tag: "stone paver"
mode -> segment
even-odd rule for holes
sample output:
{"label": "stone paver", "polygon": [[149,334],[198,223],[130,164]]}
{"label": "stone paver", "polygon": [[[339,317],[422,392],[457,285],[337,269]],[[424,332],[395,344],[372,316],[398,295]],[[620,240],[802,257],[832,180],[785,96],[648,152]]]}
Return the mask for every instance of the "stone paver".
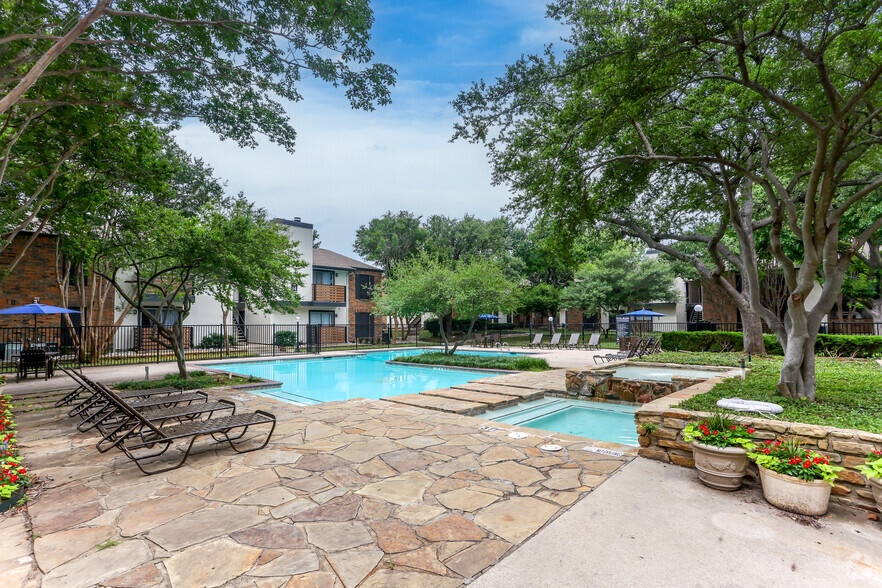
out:
{"label": "stone paver", "polygon": [[453,386],[454,389],[468,390],[490,394],[516,397],[523,401],[535,400],[543,397],[545,393],[545,389],[528,388],[518,387],[488,383],[484,381],[477,381],[459,385]]}
{"label": "stone paver", "polygon": [[486,405],[490,409],[501,408],[515,404],[520,400],[518,397],[498,394],[490,394],[478,391],[464,389],[449,388],[445,389],[439,389],[421,392],[420,395],[427,395],[482,404]]}
{"label": "stone paver", "polygon": [[446,398],[435,396],[426,396],[419,394],[406,394],[383,398],[383,400],[406,405],[449,413],[467,415],[475,415],[485,412],[487,408],[486,404]]}
{"label": "stone paver", "polygon": [[[19,414],[19,433],[25,461],[34,458],[33,471],[45,481],[43,492],[27,506],[37,533],[36,559],[44,586],[200,586],[257,587],[455,586],[483,572],[559,512],[569,507],[632,457],[612,458],[581,450],[593,441],[549,434],[518,440],[507,437],[508,430],[485,430],[486,420],[376,400],[297,406],[239,391],[215,389],[210,394],[235,399],[241,411],[264,409],[278,415],[276,434],[264,450],[243,455],[200,441],[185,468],[147,478],[119,453],[98,454],[92,436],[75,432],[75,422],[56,408]],[[529,375],[523,386],[504,385],[475,384],[493,389],[465,391],[504,399],[539,393],[557,377]],[[534,446],[557,438],[566,449],[551,456]],[[464,402],[456,399],[415,394],[423,402]],[[30,568],[26,566],[4,578],[26,577]],[[99,551],[97,546],[108,540],[123,542]]]}

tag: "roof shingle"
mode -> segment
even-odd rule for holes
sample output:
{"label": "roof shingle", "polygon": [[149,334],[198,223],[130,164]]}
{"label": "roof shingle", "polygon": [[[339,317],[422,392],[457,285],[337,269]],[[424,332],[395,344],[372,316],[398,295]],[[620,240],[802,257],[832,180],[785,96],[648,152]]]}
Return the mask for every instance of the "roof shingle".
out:
{"label": "roof shingle", "polygon": [[359,270],[382,271],[378,268],[364,263],[329,250],[321,248],[313,248],[313,266],[336,269],[351,270]]}

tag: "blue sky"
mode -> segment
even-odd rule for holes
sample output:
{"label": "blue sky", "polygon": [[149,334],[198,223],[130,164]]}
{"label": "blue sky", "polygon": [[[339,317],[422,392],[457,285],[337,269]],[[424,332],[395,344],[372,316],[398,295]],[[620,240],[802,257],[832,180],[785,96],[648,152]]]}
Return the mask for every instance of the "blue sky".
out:
{"label": "blue sky", "polygon": [[372,2],[375,18],[371,45],[378,61],[391,64],[398,72],[391,105],[371,112],[352,111],[342,92],[309,80],[302,85],[303,101],[285,106],[298,132],[296,153],[290,154],[267,142],[253,150],[239,148],[231,142],[221,142],[199,123],[187,124],[177,135],[183,147],[208,161],[228,183],[230,193],[242,192],[276,216],[290,218],[298,216],[316,226],[324,246],[350,256],[356,228],[388,210],[409,210],[424,216],[435,214],[459,216],[469,212],[483,218],[496,217],[509,198],[506,188],[490,186],[490,170],[482,146],[449,142],[456,117],[450,103],[459,92],[480,78],[491,80],[503,73],[505,66],[524,53],[539,52],[545,43],[559,43],[562,27],[544,18],[545,2],[529,0],[416,1],[384,0]]}

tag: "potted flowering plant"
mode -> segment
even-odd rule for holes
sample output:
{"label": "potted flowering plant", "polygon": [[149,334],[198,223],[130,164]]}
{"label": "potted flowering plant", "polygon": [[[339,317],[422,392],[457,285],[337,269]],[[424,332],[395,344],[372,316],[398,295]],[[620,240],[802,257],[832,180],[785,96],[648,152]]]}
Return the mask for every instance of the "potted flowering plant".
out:
{"label": "potted flowering plant", "polygon": [[835,480],[844,468],[830,465],[829,460],[824,454],[806,449],[797,439],[790,438],[784,441],[766,441],[764,446],[749,454],[750,458],[756,461],[759,468],[764,496],[769,503],[781,509],[799,514],[818,516],[826,513],[830,495]]}
{"label": "potted flowering plant", "polygon": [[882,451],[872,451],[866,459],[864,464],[856,467],[867,479],[872,489],[877,508],[882,512]]}
{"label": "potted flowering plant", "polygon": [[684,439],[692,444],[695,466],[699,473],[699,480],[707,486],[724,491],[734,491],[740,487],[748,465],[747,452],[755,447],[753,440],[754,429],[750,428],[745,424],[739,423],[735,417],[724,413],[713,413],[710,417],[699,422],[691,422],[683,429]]}

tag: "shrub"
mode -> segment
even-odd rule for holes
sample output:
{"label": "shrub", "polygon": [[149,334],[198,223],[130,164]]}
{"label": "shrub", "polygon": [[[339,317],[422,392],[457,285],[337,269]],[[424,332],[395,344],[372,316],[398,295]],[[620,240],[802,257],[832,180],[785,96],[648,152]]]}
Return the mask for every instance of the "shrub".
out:
{"label": "shrub", "polygon": [[[219,349],[224,348],[223,333],[210,333],[204,337],[198,347],[204,349]],[[235,338],[231,335],[227,335],[230,346],[235,346]]]}
{"label": "shrub", "polygon": [[545,359],[519,355],[476,355],[456,353],[450,356],[439,352],[428,352],[417,355],[397,357],[394,361],[410,363],[491,369],[526,371],[542,371],[551,369]]}
{"label": "shrub", "polygon": [[274,345],[281,347],[296,347],[298,342],[298,337],[296,331],[277,331],[274,336]]}
{"label": "shrub", "polygon": [[[661,348],[670,351],[675,350],[703,352],[743,351],[743,334],[739,332],[715,331],[697,331],[691,332],[676,331],[661,334]],[[819,334],[815,349],[816,354],[834,356],[865,358],[873,357],[882,353],[882,337],[873,336]],[[774,355],[783,355],[783,350],[774,335],[764,335],[767,353]]]}

